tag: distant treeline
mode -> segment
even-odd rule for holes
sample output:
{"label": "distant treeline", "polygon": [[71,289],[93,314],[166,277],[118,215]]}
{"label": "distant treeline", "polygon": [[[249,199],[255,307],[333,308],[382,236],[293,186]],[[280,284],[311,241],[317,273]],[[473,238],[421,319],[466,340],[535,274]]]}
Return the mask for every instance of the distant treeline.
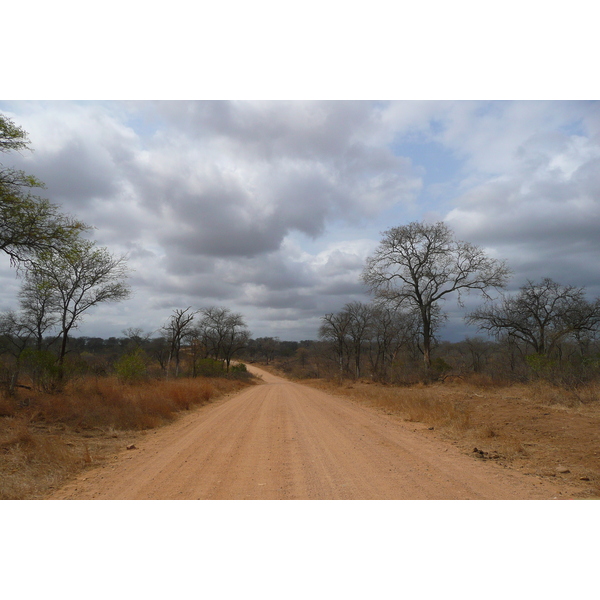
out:
{"label": "distant treeline", "polygon": [[[212,354],[207,346],[200,346],[194,338],[184,340],[181,345],[178,374],[171,368],[170,377],[219,376],[244,377],[245,368],[239,362],[273,365],[295,378],[361,379],[401,385],[444,380],[477,377],[488,382],[507,383],[542,378],[571,388],[600,378],[600,340],[588,338],[583,340],[566,339],[555,347],[550,357],[532,353],[526,343],[508,335],[496,340],[473,336],[458,342],[441,341],[433,346],[431,368],[424,367],[416,333],[406,329],[388,329],[389,337],[384,339],[381,329],[364,328],[362,338],[349,328],[337,339],[290,341],[272,337],[248,338],[244,347],[237,350],[228,375],[225,357]],[[82,336],[70,338],[66,361],[68,378],[92,374],[98,376],[116,375],[127,381],[164,377],[168,375],[171,341],[168,336],[151,337],[130,329],[127,336],[106,338]],[[56,351],[50,338],[44,352],[37,351],[32,345],[20,351],[18,377],[14,377],[16,371],[15,340],[4,334],[0,339],[0,370],[4,390],[15,384],[34,385],[52,392],[52,373]],[[343,321],[344,315],[339,314],[337,319]]]}

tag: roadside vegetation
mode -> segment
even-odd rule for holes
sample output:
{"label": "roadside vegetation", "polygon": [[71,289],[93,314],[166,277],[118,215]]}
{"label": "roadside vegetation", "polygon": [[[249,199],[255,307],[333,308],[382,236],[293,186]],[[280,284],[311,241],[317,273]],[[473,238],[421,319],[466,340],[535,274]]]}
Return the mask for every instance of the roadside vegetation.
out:
{"label": "roadside vegetation", "polygon": [[[4,390],[0,397],[0,499],[25,499],[42,497],[82,470],[100,464],[120,452],[132,447],[137,439],[151,430],[171,422],[181,414],[238,391],[255,382],[240,363],[227,375],[220,362],[210,360],[211,373],[206,376],[170,378],[146,376],[123,377],[116,373],[98,376],[88,372],[74,375],[56,392],[35,384],[35,377],[27,377],[27,372],[22,372],[19,386],[10,395]],[[204,360],[204,369],[208,371],[208,363]]]}
{"label": "roadside vegetation", "polygon": [[[0,312],[0,499],[34,498],[42,495],[85,466],[95,464],[121,448],[137,434],[172,421],[181,412],[238,390],[252,381],[243,364],[232,361],[250,336],[242,316],[222,307],[176,309],[155,338],[139,329],[129,328],[122,339],[76,338],[72,335],[89,312],[102,303],[125,301],[131,294],[126,256],[115,256],[88,238],[93,228],[61,211],[60,207],[35,193],[45,187],[36,177],[0,163],[0,252],[8,257],[22,283],[14,308]],[[0,113],[0,154],[31,150],[27,132]]]}
{"label": "roadside vegetation", "polygon": [[[447,342],[436,347],[432,363],[444,365],[436,374],[419,370],[420,360],[415,356],[415,371],[410,370],[411,358],[405,354],[389,372],[387,382],[369,376],[368,370],[358,379],[350,368],[340,382],[334,351],[323,342],[304,342],[295,351],[268,361],[257,360],[261,367],[324,391],[373,408],[407,423],[425,436],[440,437],[474,459],[488,461],[538,477],[564,479],[579,487],[583,498],[600,498],[600,380],[596,366],[557,362],[541,370],[524,357],[511,369],[510,358],[504,355],[503,345],[476,339],[452,344]],[[476,371],[473,367],[473,355],[468,349],[476,344],[488,349],[485,362],[475,354]]]}

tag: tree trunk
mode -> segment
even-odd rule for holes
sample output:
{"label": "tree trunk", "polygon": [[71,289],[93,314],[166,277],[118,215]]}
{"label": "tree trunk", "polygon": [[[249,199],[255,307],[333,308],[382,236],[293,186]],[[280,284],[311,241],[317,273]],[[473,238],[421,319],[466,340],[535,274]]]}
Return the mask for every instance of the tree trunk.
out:
{"label": "tree trunk", "polygon": [[422,311],[423,323],[423,356],[425,365],[427,369],[431,369],[431,322],[430,317],[427,313],[425,307]]}

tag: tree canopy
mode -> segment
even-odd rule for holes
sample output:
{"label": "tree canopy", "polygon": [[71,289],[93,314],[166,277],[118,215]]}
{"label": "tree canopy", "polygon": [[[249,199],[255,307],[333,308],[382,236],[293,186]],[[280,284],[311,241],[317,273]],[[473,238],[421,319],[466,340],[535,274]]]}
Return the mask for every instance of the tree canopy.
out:
{"label": "tree canopy", "polygon": [[595,332],[600,324],[600,299],[593,302],[586,301],[584,287],[563,286],[549,278],[544,278],[540,283],[529,281],[520,288],[519,293],[513,296],[503,296],[500,302],[483,306],[468,315],[467,322],[478,325],[481,330],[497,334],[505,333],[526,343],[536,354],[545,355],[552,353],[559,343],[570,335]]}
{"label": "tree canopy", "polygon": [[81,320],[84,312],[101,303],[125,300],[130,296],[130,289],[126,281],[128,270],[125,257],[114,257],[106,248],[96,247],[95,243],[88,240],[79,239],[60,252],[48,250],[40,254],[34,263],[29,266],[27,273],[27,281],[35,283],[30,295],[37,293],[38,299],[50,293],[52,298],[48,305],[55,314],[60,328],[62,338],[59,365],[63,362],[69,333]]}
{"label": "tree canopy", "polygon": [[436,326],[443,317],[439,304],[441,300],[456,292],[460,304],[461,293],[477,290],[484,293],[491,287],[503,287],[510,272],[505,263],[488,257],[484,251],[475,245],[455,239],[453,233],[445,223],[430,224],[414,222],[405,226],[395,227],[383,233],[383,239],[373,256],[368,259],[362,278],[377,298],[392,304],[408,308],[419,315],[422,325],[423,359],[428,366],[431,362],[431,345]]}
{"label": "tree canopy", "polygon": [[[10,257],[12,263],[17,265],[31,261],[37,253],[49,250],[58,250],[64,246],[70,244],[77,235],[90,228],[80,221],[62,213],[59,207],[48,200],[34,194],[31,190],[44,188],[44,184],[35,177],[17,169],[0,164],[0,249]],[[0,152],[7,153],[13,151],[30,150],[28,134],[9,119],[0,113]]]}

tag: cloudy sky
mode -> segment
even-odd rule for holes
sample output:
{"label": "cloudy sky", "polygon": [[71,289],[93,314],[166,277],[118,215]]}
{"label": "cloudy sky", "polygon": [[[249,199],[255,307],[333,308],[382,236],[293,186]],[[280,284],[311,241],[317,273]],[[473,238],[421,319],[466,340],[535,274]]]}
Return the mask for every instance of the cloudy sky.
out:
{"label": "cloudy sky", "polygon": [[[492,256],[506,260],[515,273],[510,286],[514,290],[528,279],[551,277],[564,284],[586,286],[592,298],[600,295],[600,102],[588,101],[343,101],[0,101],[0,111],[28,130],[34,152],[2,156],[3,162],[35,175],[47,184],[46,196],[95,228],[92,237],[114,253],[128,255],[134,296],[127,302],[97,308],[87,316],[79,335],[118,336],[125,327],[139,327],[148,332],[160,327],[175,308],[223,305],[243,314],[255,337],[269,335],[291,340],[316,339],[320,316],[339,309],[350,300],[369,300],[359,279],[366,257],[374,251],[384,230],[416,220],[445,221],[459,238],[485,247]],[[0,310],[14,306],[19,283],[6,258],[0,258]],[[441,336],[450,340],[477,333],[462,324],[462,310],[447,302],[451,318]],[[473,296],[466,308],[480,302]]]}

